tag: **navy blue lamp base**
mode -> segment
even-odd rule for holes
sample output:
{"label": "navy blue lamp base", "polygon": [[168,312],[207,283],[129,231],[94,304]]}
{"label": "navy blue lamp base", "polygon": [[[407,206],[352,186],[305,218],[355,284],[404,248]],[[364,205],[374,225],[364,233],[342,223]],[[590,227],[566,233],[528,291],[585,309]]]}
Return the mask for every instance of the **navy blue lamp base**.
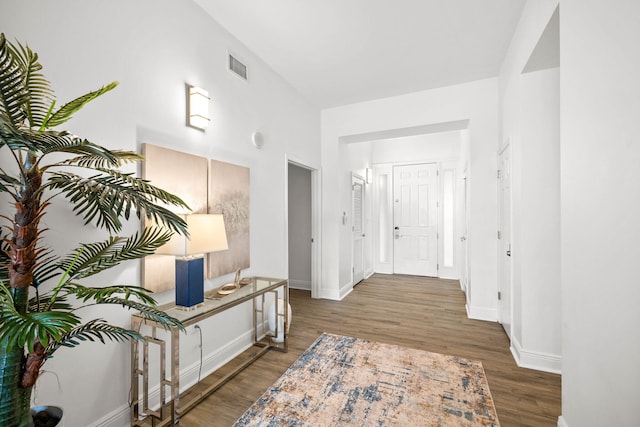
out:
{"label": "navy blue lamp base", "polygon": [[190,307],[204,302],[204,258],[182,259],[176,258],[175,271],[175,275],[176,285],[175,289],[176,293],[175,300],[176,305],[186,307]]}

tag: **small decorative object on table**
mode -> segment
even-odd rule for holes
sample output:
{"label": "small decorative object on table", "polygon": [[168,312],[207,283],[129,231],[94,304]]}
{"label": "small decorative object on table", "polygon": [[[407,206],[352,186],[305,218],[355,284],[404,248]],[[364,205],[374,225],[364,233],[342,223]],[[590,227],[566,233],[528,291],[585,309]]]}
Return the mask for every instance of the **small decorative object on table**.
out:
{"label": "small decorative object on table", "polygon": [[218,299],[230,294],[236,291],[242,287],[248,284],[252,283],[252,278],[248,277],[240,279],[240,275],[241,269],[237,269],[235,276],[234,281],[223,285],[214,292],[207,296],[207,298],[211,298]]}

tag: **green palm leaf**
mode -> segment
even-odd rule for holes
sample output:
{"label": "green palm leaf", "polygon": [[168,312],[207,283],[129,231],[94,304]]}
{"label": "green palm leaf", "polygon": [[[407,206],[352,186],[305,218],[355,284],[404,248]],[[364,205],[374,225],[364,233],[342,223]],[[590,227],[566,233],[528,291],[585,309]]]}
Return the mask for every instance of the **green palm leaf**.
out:
{"label": "green palm leaf", "polygon": [[155,307],[131,300],[111,296],[113,297],[107,297],[100,301],[100,304],[117,304],[129,309],[133,309],[138,311],[137,315],[146,320],[150,320],[159,324],[166,328],[171,327],[176,327],[180,330],[184,331],[185,329],[180,321],[170,316],[163,311],[156,308]]}
{"label": "green palm leaf", "polygon": [[17,199],[17,191],[22,185],[21,181],[10,175],[6,174],[4,170],[0,168],[0,192],[5,192],[10,194],[15,198],[13,199]]}
{"label": "green palm leaf", "polygon": [[[60,132],[56,131],[24,130],[23,133],[33,145],[33,150],[39,154],[40,162],[48,154],[68,153],[76,155],[86,155],[97,156],[105,160],[106,164],[110,166],[119,166],[118,159],[110,150],[95,144],[85,139],[80,138],[65,131]],[[51,165],[44,166],[40,169],[45,170],[50,167],[65,164],[63,163],[55,163]]]}
{"label": "green palm leaf", "polygon": [[107,340],[121,342],[127,341],[133,339],[142,339],[142,336],[137,332],[108,324],[102,319],[94,319],[65,333],[60,339],[50,343],[45,350],[46,355],[50,355],[62,346],[73,348],[85,341],[89,341],[93,342],[97,340],[104,344]]}
{"label": "green palm leaf", "polygon": [[73,311],[74,307],[70,304],[66,302],[66,297],[62,296],[58,296],[55,301],[52,301],[52,294],[48,294],[43,296],[37,295],[29,300],[28,307],[28,312],[40,312],[58,310],[69,312]]}
{"label": "green palm leaf", "polygon": [[91,101],[115,88],[118,84],[117,82],[113,82],[97,90],[90,92],[71,101],[64,105],[50,116],[43,124],[43,127],[48,128],[54,127],[62,124],[68,121],[74,114]]}
{"label": "green palm leaf", "polygon": [[8,266],[10,261],[8,239],[9,235],[5,235],[0,229],[0,283],[8,282],[9,278],[7,265]]}
{"label": "green palm leaf", "polygon": [[189,209],[179,197],[151,185],[148,181],[134,177],[132,173],[125,173],[118,171],[98,168],[104,175],[96,175],[86,178],[69,172],[52,172],[47,185],[52,189],[59,189],[74,206],[73,211],[84,219],[86,224],[95,221],[96,225],[105,228],[109,231],[119,231],[122,227],[121,218],[129,219],[131,210],[135,209],[136,217],[141,218],[143,214],[156,223],[162,223],[172,230],[187,235],[186,224],[183,219],[166,208],[157,204],[159,202]]}
{"label": "green palm leaf", "polygon": [[29,101],[29,94],[25,87],[25,74],[23,69],[13,53],[11,46],[6,40],[5,35],[0,32],[0,128],[3,128],[3,134],[10,131],[14,132],[21,126],[24,121],[26,116],[23,107]]}
{"label": "green palm leaf", "polygon": [[120,305],[128,309],[133,309],[139,311],[139,315],[146,319],[154,321],[166,327],[174,326],[184,331],[184,326],[176,319],[168,315],[163,311],[156,308],[155,300],[150,296],[151,291],[144,288],[131,286],[86,287],[76,283],[68,283],[61,286],[61,291],[69,295],[73,295],[78,299],[84,302],[92,301],[96,304],[111,304]]}
{"label": "green palm leaf", "polygon": [[27,46],[18,43],[10,47],[10,51],[22,69],[24,76],[24,85],[29,94],[28,102],[24,103],[23,108],[28,121],[31,127],[40,127],[45,119],[53,102],[53,92],[48,81],[41,72],[42,66],[38,61],[38,55]]}
{"label": "green palm leaf", "polygon": [[59,263],[60,257],[54,254],[51,249],[47,248],[44,252],[41,253],[33,273],[34,281],[33,285],[37,288],[41,284],[63,273]]}
{"label": "green palm leaf", "polygon": [[36,147],[22,132],[25,128],[18,129],[13,127],[11,120],[7,115],[3,115],[0,110],[0,148],[7,145],[12,151],[26,150],[35,151]]}
{"label": "green palm leaf", "polygon": [[143,303],[152,306],[156,305],[155,301],[150,295],[151,291],[142,287],[132,286],[118,285],[102,287],[89,287],[81,285],[77,283],[70,282],[61,286],[61,291],[69,295],[73,295],[78,299],[84,302],[91,301],[98,303],[102,303],[109,298],[115,295],[122,295],[122,299],[127,300],[134,298],[139,300]]}
{"label": "green palm leaf", "polygon": [[[118,236],[111,236],[105,241],[88,244],[83,244],[60,262],[60,268],[68,272],[70,279],[77,279],[87,277],[113,267],[126,260],[139,259],[145,256],[153,254],[157,248],[168,242],[173,232],[157,227],[146,228],[140,233],[136,232],[133,236],[126,238]],[[75,259],[75,264],[71,265]]]}
{"label": "green palm leaf", "polygon": [[0,284],[0,323],[2,327],[0,331],[0,341],[6,340],[7,345],[22,347],[26,346],[29,352],[33,351],[34,345],[38,340],[45,348],[51,340],[58,340],[67,332],[80,323],[79,318],[73,313],[62,311],[48,311],[20,313],[13,305],[11,292],[4,284]]}
{"label": "green palm leaf", "polygon": [[91,169],[105,168],[109,166],[120,166],[127,163],[131,163],[143,160],[144,158],[139,154],[135,152],[115,150],[110,152],[111,157],[112,156],[116,163],[112,163],[110,158],[107,158],[100,154],[86,154],[72,158],[51,165],[48,167],[74,166]]}

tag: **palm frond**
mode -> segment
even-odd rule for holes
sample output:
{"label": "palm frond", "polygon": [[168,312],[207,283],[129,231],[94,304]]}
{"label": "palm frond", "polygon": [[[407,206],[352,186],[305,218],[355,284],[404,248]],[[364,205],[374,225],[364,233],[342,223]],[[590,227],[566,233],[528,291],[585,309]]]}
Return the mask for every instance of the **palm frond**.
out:
{"label": "palm frond", "polygon": [[185,330],[184,325],[177,319],[170,316],[165,312],[151,305],[147,305],[142,303],[117,297],[108,297],[101,300],[100,304],[114,304],[121,305],[126,308],[137,310],[139,316],[146,320],[149,320],[157,323],[166,328],[171,327],[177,327],[181,332]]}
{"label": "palm frond", "polygon": [[143,157],[139,154],[135,152],[115,150],[113,151],[109,151],[116,163],[100,154],[86,154],[72,158],[53,164],[49,165],[49,167],[74,166],[92,169],[105,168],[109,166],[120,166],[124,164],[136,162],[143,160]]}
{"label": "palm frond", "polygon": [[133,309],[138,311],[141,316],[145,319],[154,321],[165,327],[177,327],[181,330],[185,329],[180,321],[168,315],[163,311],[156,308],[156,301],[149,295],[153,292],[144,288],[133,286],[88,287],[75,283],[68,283],[63,285],[61,290],[69,295],[73,295],[78,299],[84,302],[92,301],[96,304],[107,304],[120,305],[128,309]]}
{"label": "palm frond", "polygon": [[63,273],[59,263],[60,259],[50,248],[46,248],[39,257],[38,262],[34,269],[33,275],[34,279],[33,287],[37,287],[41,284],[46,282]]}
{"label": "palm frond", "polygon": [[129,219],[131,211],[135,209],[136,216],[140,219],[143,214],[158,224],[163,224],[172,230],[187,235],[186,224],[183,219],[166,208],[157,204],[159,202],[189,209],[182,199],[152,185],[148,181],[134,177],[132,173],[124,173],[119,171],[99,168],[103,175],[96,175],[86,178],[67,172],[52,172],[48,179],[47,186],[53,189],[59,189],[74,206],[73,211],[84,219],[86,225],[94,220],[97,226],[106,228],[109,232],[118,231],[122,228],[121,218]]}
{"label": "palm frond", "polygon": [[23,106],[24,112],[31,127],[40,127],[47,116],[51,105],[53,102],[53,92],[48,81],[41,72],[42,66],[38,61],[38,55],[31,50],[28,46],[24,46],[18,42],[18,43],[9,47],[14,57],[18,59],[18,63],[22,67],[22,71],[24,75],[24,85],[29,95],[29,99]]}
{"label": "palm frond", "polygon": [[14,306],[11,292],[4,283],[0,283],[0,323],[2,327],[0,331],[0,341],[6,340],[7,345],[26,346],[29,352],[33,352],[34,345],[38,340],[45,348],[51,340],[58,340],[66,333],[81,322],[74,313],[63,311],[45,311],[20,313]]}
{"label": "palm frond", "polygon": [[23,107],[29,100],[29,94],[25,86],[25,75],[24,70],[18,60],[13,54],[11,46],[7,41],[3,33],[0,33],[0,128],[3,128],[3,133],[14,133],[23,124],[26,117]]}
{"label": "palm frond", "polygon": [[47,121],[43,123],[44,127],[49,128],[57,126],[67,122],[74,114],[91,101],[115,88],[118,84],[117,82],[113,82],[97,90],[90,92],[71,101],[64,105],[50,116]]}
{"label": "palm frond", "polygon": [[156,306],[155,300],[149,295],[153,292],[145,288],[134,286],[117,285],[102,287],[88,287],[72,282],[61,285],[61,291],[69,295],[73,295],[79,300],[84,302],[91,301],[100,304],[109,298],[115,295],[123,295],[119,299],[129,300],[133,298],[140,300],[143,305]]}
{"label": "palm frond", "polygon": [[57,296],[55,301],[52,302],[52,294],[47,294],[45,295],[37,295],[29,299],[28,306],[28,312],[38,312],[59,310],[69,312],[73,311],[73,306],[67,302],[66,296]]}
{"label": "palm frond", "polygon": [[[23,134],[33,145],[33,151],[37,152],[40,159],[49,154],[55,153],[56,154],[63,153],[84,156],[88,155],[102,158],[108,166],[120,166],[119,159],[110,150],[64,131],[40,130],[23,130]],[[43,171],[49,167],[41,167]],[[58,166],[58,163],[53,164]]]}
{"label": "palm frond", "polygon": [[13,151],[26,150],[31,151],[35,151],[36,147],[22,132],[24,128],[19,129],[13,126],[10,120],[12,120],[0,112],[0,148],[6,146]]}
{"label": "palm frond", "polygon": [[142,339],[141,335],[134,331],[108,324],[102,319],[94,319],[69,331],[58,340],[52,342],[46,347],[45,352],[48,356],[52,355],[56,350],[62,346],[72,348],[77,346],[82,342],[89,341],[93,342],[97,340],[104,344],[107,340],[119,342],[123,342],[135,339]]}
{"label": "palm frond", "polygon": [[[141,234],[137,232],[128,238],[116,236],[111,236],[106,240],[89,244],[83,244],[60,262],[59,267],[63,270],[68,271],[70,279],[77,279],[90,276],[113,267],[126,260],[140,259],[145,256],[153,254],[157,248],[168,242],[173,232],[157,227],[144,228]],[[74,258],[76,263],[71,267]]]}
{"label": "palm frond", "polygon": [[21,187],[21,181],[12,176],[5,174],[4,170],[0,169],[0,193],[6,193],[10,195],[16,202],[18,199],[18,194]]}
{"label": "palm frond", "polygon": [[7,266],[9,265],[10,259],[9,254],[8,235],[5,235],[0,229],[0,282],[8,282],[9,278],[8,270]]}

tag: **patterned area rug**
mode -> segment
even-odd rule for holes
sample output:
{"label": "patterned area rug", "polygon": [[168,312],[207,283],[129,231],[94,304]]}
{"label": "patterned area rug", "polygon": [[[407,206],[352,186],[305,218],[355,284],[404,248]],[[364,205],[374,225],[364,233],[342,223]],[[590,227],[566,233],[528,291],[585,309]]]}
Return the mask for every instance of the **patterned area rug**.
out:
{"label": "patterned area rug", "polygon": [[233,426],[392,426],[500,426],[482,365],[477,361],[325,333],[320,336],[281,377],[245,413]]}

